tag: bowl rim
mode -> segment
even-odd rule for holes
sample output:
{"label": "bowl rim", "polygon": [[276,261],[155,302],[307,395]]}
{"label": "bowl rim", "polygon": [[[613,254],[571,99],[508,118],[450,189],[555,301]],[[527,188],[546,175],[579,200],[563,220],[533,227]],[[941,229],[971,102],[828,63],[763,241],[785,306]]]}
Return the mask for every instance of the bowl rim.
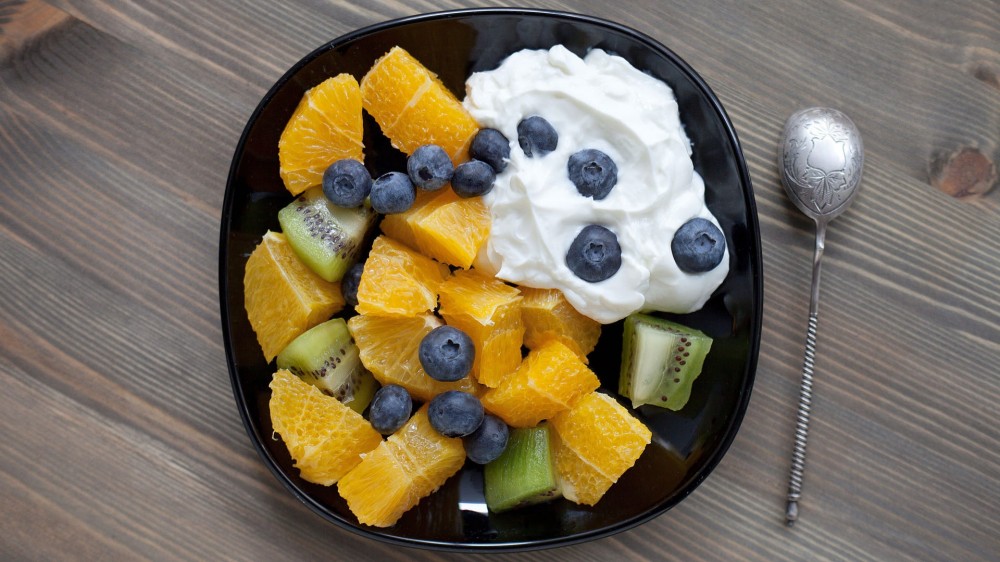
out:
{"label": "bowl rim", "polygon": [[[577,544],[609,536],[634,528],[667,512],[693,492],[715,469],[730,447],[740,427],[750,400],[758,363],[763,311],[763,276],[759,224],[751,179],[739,139],[729,117],[718,98],[700,75],[678,55],[654,38],[630,27],[599,17],[557,10],[525,8],[470,8],[430,12],[391,19],[357,29],[321,45],[303,57],[284,73],[268,90],[249,117],[236,146],[227,179],[220,224],[219,273],[220,317],[227,364],[234,397],[242,422],[255,449],[270,471],[287,490],[319,516],[350,532],[387,544],[440,551],[461,552],[512,552],[537,550]],[[237,369],[230,325],[228,270],[229,254],[229,239],[236,173],[249,133],[260,114],[279,90],[302,68],[324,53],[364,36],[390,28],[422,22],[472,16],[515,16],[543,17],[597,26],[635,39],[671,62],[701,91],[720,118],[725,133],[734,150],[740,183],[748,188],[742,190],[747,212],[749,233],[758,250],[750,255],[753,287],[754,313],[750,319],[750,343],[743,384],[739,390],[738,407],[724,431],[722,440],[697,476],[685,484],[669,501],[645,514],[623,520],[605,527],[563,537],[496,543],[457,542],[394,536],[332,516],[327,509],[297,487],[283,471],[255,435]]]}

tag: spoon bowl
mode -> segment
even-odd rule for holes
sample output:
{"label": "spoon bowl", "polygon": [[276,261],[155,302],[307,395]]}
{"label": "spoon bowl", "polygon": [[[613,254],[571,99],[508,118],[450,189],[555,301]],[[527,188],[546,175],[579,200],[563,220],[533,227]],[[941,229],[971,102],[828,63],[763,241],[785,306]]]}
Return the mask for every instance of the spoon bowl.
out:
{"label": "spoon bowl", "polygon": [[790,116],[786,122],[780,143],[779,165],[781,180],[787,195],[799,210],[815,220],[831,220],[846,210],[856,196],[861,181],[863,162],[863,145],[861,136],[855,124],[842,112],[829,108],[815,107],[798,111]]}

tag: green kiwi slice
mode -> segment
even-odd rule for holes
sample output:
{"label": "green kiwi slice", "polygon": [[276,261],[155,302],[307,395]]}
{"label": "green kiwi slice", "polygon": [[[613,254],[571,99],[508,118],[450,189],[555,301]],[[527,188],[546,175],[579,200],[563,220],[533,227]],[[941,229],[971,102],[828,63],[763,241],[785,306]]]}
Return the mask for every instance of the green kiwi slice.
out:
{"label": "green kiwi slice", "polygon": [[380,385],[370,371],[361,366],[360,369],[361,373],[353,387],[353,396],[349,399],[343,401],[346,405],[362,415],[371,402]]}
{"label": "green kiwi slice", "polygon": [[324,279],[332,282],[340,280],[356,259],[367,232],[374,223],[377,215],[367,203],[358,208],[344,208],[333,204],[324,196],[321,187],[317,186],[306,191],[288,205],[279,211],[278,218],[282,230],[296,254],[307,266]]}
{"label": "green kiwi slice", "polygon": [[516,428],[511,430],[506,449],[499,457],[484,467],[484,489],[487,506],[491,511],[500,512],[548,501],[561,496],[556,480],[550,444],[549,428],[545,423],[533,428]]}
{"label": "green kiwi slice", "polygon": [[624,325],[622,359],[618,393],[632,400],[633,407],[648,404],[676,411],[682,409],[689,400],[694,380],[700,375],[705,359],[711,348],[713,339],[700,331],[644,313],[635,313],[626,318]]}
{"label": "green kiwi slice", "polygon": [[318,325],[303,333],[286,346],[278,355],[276,361],[279,369],[286,369],[318,388],[326,394],[334,397],[360,413],[364,411],[376,390],[377,384],[372,375],[361,363],[358,349],[348,331],[346,322],[339,317]]}

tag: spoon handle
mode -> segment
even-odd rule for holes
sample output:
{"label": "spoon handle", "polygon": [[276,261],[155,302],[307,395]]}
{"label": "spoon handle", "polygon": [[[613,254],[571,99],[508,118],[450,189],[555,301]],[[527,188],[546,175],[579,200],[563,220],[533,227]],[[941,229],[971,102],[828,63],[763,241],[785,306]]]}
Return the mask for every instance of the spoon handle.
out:
{"label": "spoon handle", "polygon": [[789,482],[786,509],[786,525],[793,526],[798,517],[798,505],[801,495],[811,404],[818,318],[818,309],[821,262],[825,245],[825,237],[826,225],[825,221],[817,221],[816,242],[813,265],[810,306],[799,400],[799,406],[796,423],[794,446]]}

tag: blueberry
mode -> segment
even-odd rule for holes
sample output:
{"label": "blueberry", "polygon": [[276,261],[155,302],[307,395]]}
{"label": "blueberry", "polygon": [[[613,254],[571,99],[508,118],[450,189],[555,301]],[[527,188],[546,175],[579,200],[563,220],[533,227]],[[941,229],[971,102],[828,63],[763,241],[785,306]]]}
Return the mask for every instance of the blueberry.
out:
{"label": "blueberry", "polygon": [[452,188],[457,195],[464,198],[468,198],[486,194],[492,189],[496,176],[493,168],[485,162],[478,160],[471,160],[456,167],[452,179]]}
{"label": "blueberry", "polygon": [[431,330],[421,341],[418,351],[419,360],[427,374],[436,380],[448,382],[459,380],[468,375],[474,362],[475,352],[474,344],[469,336],[461,330],[452,326],[444,325]]}
{"label": "blueberry", "polygon": [[490,463],[501,455],[506,448],[509,436],[509,429],[506,423],[497,417],[487,413],[478,428],[471,434],[463,438],[463,443],[467,456],[472,462],[483,465]]}
{"label": "blueberry", "polygon": [[415,200],[415,188],[408,175],[400,172],[388,172],[374,181],[371,189],[370,198],[372,207],[377,213],[387,214],[404,212],[412,206]]}
{"label": "blueberry", "polygon": [[604,199],[610,192],[617,182],[617,165],[607,154],[595,149],[584,149],[570,156],[567,166],[569,178],[574,184],[580,194],[598,200]]}
{"label": "blueberry", "polygon": [[675,233],[671,243],[671,250],[678,267],[683,271],[689,273],[700,273],[712,270],[722,261],[726,246],[724,234],[713,222],[703,218],[693,218],[682,225]]}
{"label": "blueberry", "polygon": [[412,409],[412,400],[407,390],[401,386],[391,384],[379,388],[374,395],[369,407],[369,420],[373,428],[381,434],[386,435],[393,433],[404,425],[410,417]]}
{"label": "blueberry", "polygon": [[365,199],[369,194],[372,188],[372,179],[367,170],[361,162],[353,159],[342,159],[333,163],[325,170],[322,180],[322,189],[324,194],[329,201],[341,207],[354,208],[361,206]]}
{"label": "blueberry", "polygon": [[622,264],[621,249],[616,236],[611,230],[599,225],[587,225],[577,236],[571,244],[566,256],[566,263],[570,270],[583,280],[594,283],[607,279],[614,275]]}
{"label": "blueberry", "polygon": [[358,306],[357,293],[363,271],[364,263],[356,263],[348,269],[342,280],[341,288],[344,299],[347,305],[354,307]]}
{"label": "blueberry", "polygon": [[472,433],[479,427],[484,417],[484,407],[478,398],[471,394],[463,391],[451,390],[437,395],[429,402],[428,413],[429,422],[438,432],[447,437],[463,437]]}
{"label": "blueberry", "polygon": [[542,117],[535,115],[521,120],[517,125],[518,141],[519,145],[527,157],[541,157],[555,149],[558,142],[558,135],[550,123]]}
{"label": "blueberry", "polygon": [[437,145],[421,145],[407,158],[407,171],[410,179],[415,186],[421,189],[430,191],[439,189],[451,180],[454,168],[450,158],[443,148]]}
{"label": "blueberry", "polygon": [[488,163],[498,175],[506,168],[510,153],[510,142],[500,131],[490,128],[480,129],[475,136],[470,146],[469,153],[472,158]]}

